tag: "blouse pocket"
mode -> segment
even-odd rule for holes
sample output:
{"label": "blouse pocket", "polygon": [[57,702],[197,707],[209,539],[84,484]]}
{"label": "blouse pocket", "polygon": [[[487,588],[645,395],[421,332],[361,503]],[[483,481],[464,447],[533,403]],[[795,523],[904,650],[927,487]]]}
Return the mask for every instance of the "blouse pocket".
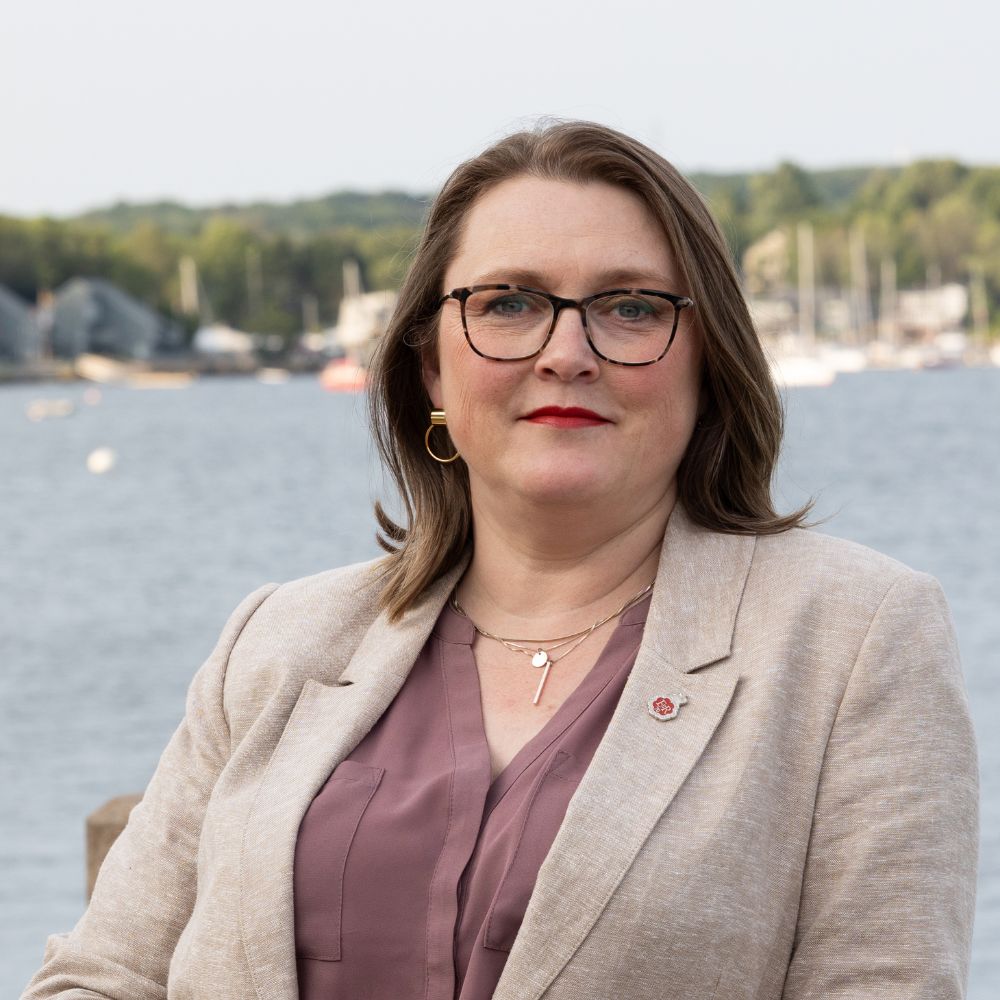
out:
{"label": "blouse pocket", "polygon": [[553,757],[535,784],[525,808],[523,821],[516,846],[504,872],[487,915],[484,936],[484,947],[509,953],[520,928],[540,867],[549,851],[564,817],[568,804],[585,769],[583,762],[570,752],[560,750]]}
{"label": "blouse pocket", "polygon": [[296,954],[300,958],[328,961],[340,961],[343,882],[348,854],[360,821],[384,774],[384,769],[345,759],[337,766],[310,805],[300,825],[296,844],[293,879]]}

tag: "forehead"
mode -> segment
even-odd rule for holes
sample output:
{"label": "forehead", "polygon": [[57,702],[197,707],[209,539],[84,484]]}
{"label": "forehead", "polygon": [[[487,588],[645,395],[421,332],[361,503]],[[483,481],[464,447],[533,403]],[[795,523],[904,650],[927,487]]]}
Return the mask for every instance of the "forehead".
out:
{"label": "forehead", "polygon": [[446,287],[498,280],[521,274],[537,274],[550,290],[558,290],[565,294],[583,294],[594,291],[593,283],[603,275],[632,273],[647,280],[674,281],[676,273],[668,242],[657,219],[640,198],[628,190],[603,182],[582,183],[523,176],[504,181],[478,199],[467,213],[455,255],[444,277]]}

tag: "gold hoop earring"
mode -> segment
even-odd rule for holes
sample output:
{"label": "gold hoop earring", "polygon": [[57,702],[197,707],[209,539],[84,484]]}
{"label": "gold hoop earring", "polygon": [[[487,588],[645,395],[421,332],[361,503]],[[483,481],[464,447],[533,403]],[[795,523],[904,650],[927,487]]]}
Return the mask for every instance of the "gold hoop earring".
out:
{"label": "gold hoop earring", "polygon": [[446,426],[446,418],[444,410],[432,409],[430,417],[431,422],[425,433],[425,447],[429,455],[436,461],[442,464],[448,464],[458,459],[460,456],[457,450],[454,455],[448,458],[442,458],[433,452],[429,439],[435,426]]}

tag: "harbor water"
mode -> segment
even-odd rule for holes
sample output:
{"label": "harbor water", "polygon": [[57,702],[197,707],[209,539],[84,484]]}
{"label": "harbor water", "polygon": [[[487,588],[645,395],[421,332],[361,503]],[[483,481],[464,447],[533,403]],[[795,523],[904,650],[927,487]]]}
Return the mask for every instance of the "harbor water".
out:
{"label": "harbor water", "polygon": [[[89,388],[83,385],[0,386],[0,996],[16,997],[40,963],[46,935],[71,928],[84,908],[84,819],[112,796],[142,790],[183,710],[186,684],[210,650],[229,612],[252,589],[376,555],[371,500],[387,492],[366,434],[363,397],[325,393],[313,378],[302,376],[271,386],[250,378],[205,378],[180,389]],[[982,846],[970,999],[991,1000],[1000,994],[1000,726],[1000,500],[1000,369],[957,369],[925,372],[867,372],[841,376],[831,386],[787,391],[787,440],[776,492],[785,510],[813,496],[824,531],[868,544],[940,579],[953,609],[978,736],[982,779]]]}

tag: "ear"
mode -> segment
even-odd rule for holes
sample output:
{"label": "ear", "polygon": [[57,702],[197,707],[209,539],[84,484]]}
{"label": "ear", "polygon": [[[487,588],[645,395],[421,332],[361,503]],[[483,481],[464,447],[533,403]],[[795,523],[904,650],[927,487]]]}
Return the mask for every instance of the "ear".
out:
{"label": "ear", "polygon": [[440,366],[438,362],[436,344],[423,349],[421,360],[422,380],[433,407],[438,408],[442,407]]}

